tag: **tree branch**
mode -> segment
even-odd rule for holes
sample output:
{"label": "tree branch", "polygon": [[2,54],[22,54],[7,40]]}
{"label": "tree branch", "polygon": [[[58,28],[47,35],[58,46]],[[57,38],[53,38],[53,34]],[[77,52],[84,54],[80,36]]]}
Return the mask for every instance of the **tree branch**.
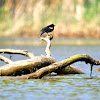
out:
{"label": "tree branch", "polygon": [[18,75],[27,74],[31,73],[37,70],[38,69],[39,69],[44,66],[44,67],[50,65],[50,64],[55,62],[57,61],[53,58],[52,57],[38,56],[39,57],[34,57],[34,59],[30,59],[17,61],[10,64],[5,65],[1,67],[0,68],[0,75],[3,76],[8,76],[13,75],[14,76]]}
{"label": "tree branch", "polygon": [[10,77],[10,79],[34,79],[41,78],[45,75],[49,73],[54,72],[58,69],[60,68],[61,69],[67,67],[69,66],[67,65],[69,65],[76,62],[81,61],[85,61],[87,65],[87,63],[89,63],[93,65],[100,65],[100,61],[95,60],[89,56],[87,55],[83,55],[77,54],[79,55],[75,55],[65,59],[59,62],[54,63],[46,67],[41,68],[35,72],[33,73],[21,76],[14,77]]}
{"label": "tree branch", "polygon": [[24,55],[30,58],[31,59],[35,58],[34,57],[34,55],[30,52],[29,52],[26,50],[27,51],[23,50],[19,50],[9,49],[0,49],[0,53],[15,54],[19,54]]}
{"label": "tree branch", "polygon": [[52,35],[48,35],[45,37],[41,37],[40,39],[45,41],[47,44],[45,51],[46,52],[46,56],[49,56],[47,57],[51,56],[50,48],[51,46],[51,42],[50,42],[53,38],[53,36]]}
{"label": "tree branch", "polygon": [[1,55],[0,56],[0,60],[5,62],[6,63],[10,64],[14,62],[9,59]]}

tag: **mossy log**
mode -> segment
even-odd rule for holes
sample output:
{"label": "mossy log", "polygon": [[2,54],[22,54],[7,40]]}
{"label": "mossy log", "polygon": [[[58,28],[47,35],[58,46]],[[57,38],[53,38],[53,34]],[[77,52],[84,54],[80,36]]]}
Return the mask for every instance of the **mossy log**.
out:
{"label": "mossy log", "polygon": [[59,75],[64,74],[62,75],[67,74],[85,74],[85,73],[78,69],[70,65],[67,66],[63,68],[59,68],[54,72],[58,74],[56,75],[58,75],[61,74]]}
{"label": "mossy log", "polygon": [[[74,63],[79,61],[83,61],[90,64],[91,66],[91,71],[92,73],[92,69],[93,65],[100,65],[100,62],[91,58],[90,56],[86,55],[80,55],[80,54],[69,57],[59,62],[57,62],[53,57],[52,59],[50,49],[51,45],[51,41],[53,38],[52,34],[51,36],[41,37],[42,38],[40,39],[45,41],[47,45],[46,46],[45,53],[46,51],[46,56],[34,56],[32,53],[25,50],[20,50],[6,49],[2,49],[1,48],[0,53],[15,54],[20,54],[28,57],[30,58],[26,60],[22,60],[14,62],[12,60],[5,57],[1,55],[0,54],[0,59],[5,62],[9,64],[0,67],[0,75],[2,76],[6,76],[6,78],[11,79],[34,79],[41,78],[47,74],[53,72],[57,73],[58,74],[81,74],[85,73],[76,68],[71,66],[70,65]],[[10,77],[7,77],[8,76]]]}

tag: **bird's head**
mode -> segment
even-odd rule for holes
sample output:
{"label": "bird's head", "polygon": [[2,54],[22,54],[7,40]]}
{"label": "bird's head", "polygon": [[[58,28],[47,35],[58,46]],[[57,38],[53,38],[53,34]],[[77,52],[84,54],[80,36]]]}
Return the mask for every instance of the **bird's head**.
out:
{"label": "bird's head", "polygon": [[54,29],[54,26],[56,25],[52,24],[48,26],[50,29]]}
{"label": "bird's head", "polygon": [[56,25],[52,24],[50,25],[54,27]]}

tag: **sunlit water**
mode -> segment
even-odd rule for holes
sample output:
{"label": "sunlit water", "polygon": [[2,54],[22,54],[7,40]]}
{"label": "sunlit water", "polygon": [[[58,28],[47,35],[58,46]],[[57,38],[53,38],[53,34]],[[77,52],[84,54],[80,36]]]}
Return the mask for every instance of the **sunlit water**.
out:
{"label": "sunlit water", "polygon": [[[24,80],[7,80],[3,78],[0,79],[0,100],[62,100],[100,100],[100,74],[99,72],[95,72],[98,67],[100,67],[100,66],[94,66],[92,75],[93,77],[91,80],[90,75],[90,66],[88,63],[87,65],[83,62],[80,62],[73,64],[73,66],[81,70],[87,74],[76,75],[72,75],[56,76],[51,76],[47,77],[47,76],[42,79]],[[53,57],[58,61],[60,61],[66,58],[76,54],[87,54],[97,60],[100,60],[100,46],[53,46],[51,47],[51,51],[52,57]],[[15,49],[19,49],[28,50],[34,53],[34,55],[38,56],[42,54],[43,55],[45,55],[44,49],[45,51],[45,46],[22,46],[8,45],[10,46],[4,45],[0,45],[0,49],[6,49],[4,48]],[[12,55],[12,57],[11,59],[15,61],[17,60],[26,59],[26,57],[17,55]],[[6,64],[4,63],[0,61],[0,66]],[[9,58],[9,55],[5,55],[5,56]]]}

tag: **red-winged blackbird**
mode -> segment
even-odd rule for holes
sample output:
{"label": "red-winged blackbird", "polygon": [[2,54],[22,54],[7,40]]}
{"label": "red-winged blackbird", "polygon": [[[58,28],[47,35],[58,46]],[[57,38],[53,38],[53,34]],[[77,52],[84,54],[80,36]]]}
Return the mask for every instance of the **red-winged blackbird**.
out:
{"label": "red-winged blackbird", "polygon": [[54,30],[54,26],[56,25],[52,24],[47,26],[43,28],[42,28],[41,32],[42,32],[40,35],[41,38],[42,34],[46,32],[49,36],[50,35],[49,32],[52,32]]}

